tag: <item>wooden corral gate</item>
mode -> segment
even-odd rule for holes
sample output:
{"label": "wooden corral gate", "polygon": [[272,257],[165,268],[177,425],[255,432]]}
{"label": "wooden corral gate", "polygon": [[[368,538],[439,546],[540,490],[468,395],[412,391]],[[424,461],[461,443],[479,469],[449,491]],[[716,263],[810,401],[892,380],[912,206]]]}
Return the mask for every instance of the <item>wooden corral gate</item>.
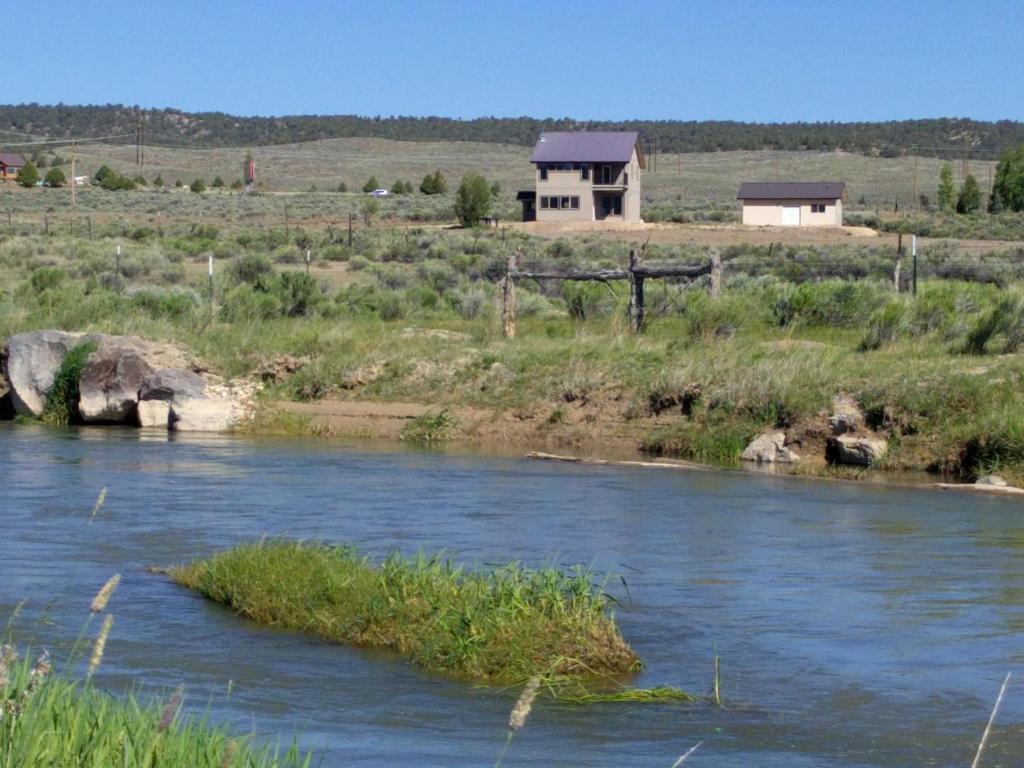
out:
{"label": "wooden corral gate", "polygon": [[714,299],[718,298],[721,288],[722,262],[717,252],[713,252],[710,262],[702,265],[674,265],[647,267],[642,264],[647,244],[638,252],[634,249],[629,252],[629,268],[589,270],[568,270],[526,271],[518,269],[517,262],[520,252],[510,255],[505,276],[499,282],[502,299],[502,315],[505,337],[514,339],[516,328],[516,312],[515,281],[523,279],[542,280],[597,281],[628,280],[630,285],[629,310],[630,329],[635,333],[643,333],[645,325],[644,296],[644,280],[675,277],[696,278],[705,275],[710,275],[709,295]]}

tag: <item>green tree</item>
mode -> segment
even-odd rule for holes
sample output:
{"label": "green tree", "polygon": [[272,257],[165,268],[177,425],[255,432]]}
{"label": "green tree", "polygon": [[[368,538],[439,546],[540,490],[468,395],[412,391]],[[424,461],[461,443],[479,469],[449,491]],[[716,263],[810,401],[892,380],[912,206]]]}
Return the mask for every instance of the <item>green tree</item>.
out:
{"label": "green tree", "polygon": [[218,174],[213,181],[211,186],[214,188],[224,188],[225,184],[222,178]]}
{"label": "green tree", "polygon": [[393,185],[391,189],[392,194],[399,195],[405,194],[405,186],[404,182],[400,180],[396,180]]}
{"label": "green tree", "polygon": [[469,173],[464,176],[456,193],[455,212],[464,227],[476,226],[481,218],[485,217],[489,213],[491,202],[491,190],[485,178],[475,173]]}
{"label": "green tree", "polygon": [[163,187],[165,182],[161,175],[158,174],[153,181],[153,185],[158,188]]}
{"label": "green tree", "polygon": [[348,189],[346,183],[342,181],[338,183],[337,192],[342,193],[347,193]]}
{"label": "green tree", "polygon": [[369,193],[380,187],[380,183],[375,176],[371,176],[369,180],[363,185],[362,189],[364,193]]}
{"label": "green tree", "polygon": [[30,160],[26,162],[24,166],[19,171],[16,178],[17,183],[26,188],[35,186],[38,180],[39,176],[37,168]]}
{"label": "green tree", "polygon": [[405,185],[405,194],[411,194],[415,191],[414,190],[412,183],[406,180]]}
{"label": "green tree", "polygon": [[956,205],[957,212],[963,214],[969,214],[978,211],[981,207],[981,190],[976,180],[973,175],[967,175],[961,188]]}
{"label": "green tree", "polygon": [[956,188],[953,179],[953,171],[950,163],[945,163],[940,170],[940,179],[937,197],[940,210],[945,212],[949,212],[955,209],[957,198]]}
{"label": "green tree", "polygon": [[997,212],[1008,209],[1014,211],[1024,211],[1024,143],[1016,148],[1004,152],[998,164],[993,184],[993,192],[989,207],[991,212]]}
{"label": "green tree", "polygon": [[434,194],[445,194],[448,190],[447,181],[439,168],[434,175],[433,182]]}
{"label": "green tree", "polygon": [[420,186],[421,193],[428,195],[436,194],[434,183],[434,175],[428,173],[423,179]]}
{"label": "green tree", "polygon": [[51,168],[46,175],[44,181],[47,186],[52,187],[62,187],[66,182],[66,178],[63,172],[60,168]]}
{"label": "green tree", "polygon": [[501,187],[499,182],[495,181],[491,186],[490,190],[492,197],[497,198],[501,191]]}
{"label": "green tree", "polygon": [[204,181],[200,178],[196,178],[190,185],[190,189],[193,193],[197,193],[197,194],[205,192],[206,188]]}

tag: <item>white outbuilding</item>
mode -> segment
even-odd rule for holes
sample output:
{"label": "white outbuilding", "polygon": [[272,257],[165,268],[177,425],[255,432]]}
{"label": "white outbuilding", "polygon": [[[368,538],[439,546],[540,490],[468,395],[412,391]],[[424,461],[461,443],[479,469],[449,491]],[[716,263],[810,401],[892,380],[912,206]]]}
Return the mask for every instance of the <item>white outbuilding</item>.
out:
{"label": "white outbuilding", "polygon": [[736,195],[743,205],[742,220],[743,225],[762,226],[824,227],[831,226],[841,226],[843,221],[843,204],[846,194],[845,182],[744,182]]}

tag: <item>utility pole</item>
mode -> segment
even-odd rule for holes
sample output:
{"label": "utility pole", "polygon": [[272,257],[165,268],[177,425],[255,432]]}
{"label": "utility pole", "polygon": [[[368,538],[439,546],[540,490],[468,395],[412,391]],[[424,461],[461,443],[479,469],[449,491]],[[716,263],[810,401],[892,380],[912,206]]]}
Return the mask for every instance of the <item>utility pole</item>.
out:
{"label": "utility pole", "polygon": [[912,293],[916,298],[917,292],[918,263],[917,252],[917,236],[915,233],[912,237]]}
{"label": "utility pole", "polygon": [[74,216],[76,203],[76,183],[75,179],[76,169],[76,158],[77,142],[73,142],[72,145],[71,170],[71,197],[72,217]]}
{"label": "utility pole", "polygon": [[920,201],[918,181],[918,167],[919,157],[915,152],[914,159],[913,188],[913,203],[915,210],[920,210]]}

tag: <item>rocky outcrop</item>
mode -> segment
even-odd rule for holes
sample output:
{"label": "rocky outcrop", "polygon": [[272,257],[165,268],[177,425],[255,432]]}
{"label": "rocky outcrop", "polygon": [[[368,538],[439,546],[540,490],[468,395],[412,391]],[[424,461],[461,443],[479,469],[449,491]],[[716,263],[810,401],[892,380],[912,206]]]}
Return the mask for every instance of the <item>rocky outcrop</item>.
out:
{"label": "rocky outcrop", "polygon": [[140,389],[145,379],[157,369],[168,366],[184,369],[191,365],[188,355],[175,345],[148,341],[134,337],[96,335],[89,337],[97,343],[97,348],[89,357],[81,375],[79,411],[84,423],[113,423],[134,422]]}
{"label": "rocky outcrop", "polygon": [[7,342],[7,356],[3,366],[3,376],[10,391],[11,402],[16,414],[40,418],[44,410],[47,394],[52,386],[55,375],[66,354],[73,348],[82,342],[83,334],[52,330],[44,330],[13,335]]}
{"label": "rocky outcrop", "polygon": [[849,435],[842,435],[829,439],[826,449],[826,457],[829,462],[836,464],[844,464],[870,466],[881,460],[887,454],[888,442],[882,439]]}
{"label": "rocky outcrop", "polygon": [[[194,363],[183,349],[173,344],[154,342],[132,337],[47,331],[14,335],[8,342],[6,356],[0,355],[4,382],[10,391],[10,402],[17,413],[37,417],[41,416],[55,376],[68,352],[86,341],[97,345],[87,359],[79,380],[78,414],[84,423],[128,423],[157,428],[202,431],[221,431],[229,429],[251,414],[255,388],[249,384],[225,384],[215,377],[198,375],[204,369]],[[2,411],[4,390],[0,387],[0,415]]]}
{"label": "rocky outcrop", "polygon": [[760,435],[753,440],[741,454],[741,460],[760,464],[787,463],[794,463],[800,460],[799,455],[785,445],[785,433],[781,431],[772,431]]}
{"label": "rocky outcrop", "polygon": [[863,427],[864,423],[864,415],[855,399],[840,394],[833,401],[832,414],[829,418],[829,425],[833,435],[838,436],[854,432]]}

